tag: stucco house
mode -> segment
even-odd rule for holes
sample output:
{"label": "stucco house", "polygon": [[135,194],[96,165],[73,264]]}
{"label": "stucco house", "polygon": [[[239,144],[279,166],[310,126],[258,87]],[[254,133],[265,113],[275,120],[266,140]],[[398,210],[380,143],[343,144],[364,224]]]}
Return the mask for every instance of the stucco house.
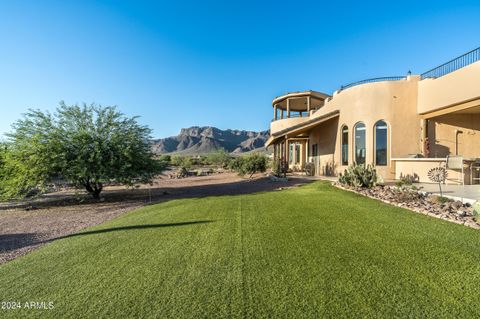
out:
{"label": "stucco house", "polygon": [[[308,162],[313,163],[316,175],[329,175],[336,176],[352,163],[375,165],[379,174],[385,179],[398,179],[402,173],[418,176],[420,182],[428,182],[427,172],[430,168],[445,165],[446,156],[457,155],[463,157],[465,184],[478,183],[480,148],[480,47],[461,56],[422,74],[379,78],[356,82],[342,87],[331,95],[314,91],[288,93],[273,100],[273,119],[270,126],[271,136],[265,145],[274,147],[274,159],[286,161],[292,171],[302,171]],[[449,171],[449,182],[461,180],[459,170]]]}

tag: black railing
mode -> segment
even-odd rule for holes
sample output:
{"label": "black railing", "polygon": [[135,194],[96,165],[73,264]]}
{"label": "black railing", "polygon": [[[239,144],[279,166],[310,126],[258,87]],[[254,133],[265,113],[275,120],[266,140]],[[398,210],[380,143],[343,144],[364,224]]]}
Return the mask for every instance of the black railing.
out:
{"label": "black railing", "polygon": [[428,78],[436,78],[440,77],[457,70],[475,62],[480,60],[480,47],[479,47],[456,58],[441,65],[426,72],[421,75],[421,80]]}
{"label": "black railing", "polygon": [[[309,117],[309,113],[306,111],[304,111],[302,116],[296,111],[292,111],[289,117],[285,116],[284,118],[277,117],[277,119],[272,119],[272,123],[274,121],[285,119],[292,118],[301,118],[299,117],[307,118]],[[311,110],[317,110],[315,109],[311,108],[313,109]],[[293,113],[294,112],[296,113]]]}
{"label": "black railing", "polygon": [[395,81],[402,80],[406,79],[406,76],[392,76],[388,77],[383,77],[368,79],[355,82],[346,85],[342,85],[340,89],[340,91],[351,87],[367,83],[379,82],[386,81]]}

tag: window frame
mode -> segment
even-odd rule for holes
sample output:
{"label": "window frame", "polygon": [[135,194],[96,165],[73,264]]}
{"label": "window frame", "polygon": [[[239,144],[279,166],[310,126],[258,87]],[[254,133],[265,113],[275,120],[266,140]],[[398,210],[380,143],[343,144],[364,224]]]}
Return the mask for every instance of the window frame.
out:
{"label": "window frame", "polygon": [[[340,134],[341,148],[341,162],[342,166],[348,166],[349,164],[349,130],[348,126],[345,124],[341,126]],[[346,161],[344,161],[344,153],[346,152],[345,157]],[[346,137],[344,140],[344,133],[346,133]]]}
{"label": "window frame", "polygon": [[[353,155],[354,163],[358,165],[366,165],[367,159],[367,131],[367,127],[364,122],[361,122],[361,121],[356,123],[353,127],[353,132],[352,136],[353,140]],[[364,137],[363,136],[364,142],[363,141],[364,146],[364,150],[363,163],[359,163],[357,156],[357,143],[356,139],[357,135],[357,130],[359,127],[363,127]]]}
{"label": "window frame", "polygon": [[[373,142],[374,146],[373,148],[374,152],[374,162],[375,166],[388,166],[389,152],[389,142],[390,128],[388,122],[383,119],[380,119],[374,123],[373,128],[374,138]],[[382,121],[386,128],[385,131],[385,144],[386,142],[385,149],[385,163],[379,164],[378,165],[377,154],[377,136],[378,138],[377,131],[377,127]]]}

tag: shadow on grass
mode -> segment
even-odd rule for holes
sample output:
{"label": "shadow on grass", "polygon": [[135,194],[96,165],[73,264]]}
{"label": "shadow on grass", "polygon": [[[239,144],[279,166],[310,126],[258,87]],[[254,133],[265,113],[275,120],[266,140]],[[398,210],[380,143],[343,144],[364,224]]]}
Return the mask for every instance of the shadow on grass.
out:
{"label": "shadow on grass", "polygon": [[9,202],[0,202],[0,211],[11,209],[26,208],[39,209],[44,208],[88,205],[95,204],[102,205],[110,203],[139,204],[154,204],[167,201],[174,199],[191,198],[200,198],[209,196],[242,195],[274,190],[284,187],[289,187],[302,185],[313,181],[312,178],[300,176],[291,176],[289,181],[285,182],[272,181],[267,177],[263,177],[251,180],[247,179],[233,182],[186,186],[177,187],[171,186],[159,186],[155,185],[144,189],[121,189],[111,190],[107,189],[102,192],[102,201],[94,200],[87,195],[77,196],[72,194],[54,193],[45,195],[35,199]]}
{"label": "shadow on grass", "polygon": [[96,230],[84,232],[76,233],[60,237],[54,238],[54,240],[62,239],[67,238],[87,235],[91,235],[118,231],[133,230],[146,229],[155,228],[172,227],[192,225],[199,224],[205,224],[214,222],[215,221],[204,220],[199,221],[181,222],[176,223],[154,224],[134,225],[130,226],[116,227]]}

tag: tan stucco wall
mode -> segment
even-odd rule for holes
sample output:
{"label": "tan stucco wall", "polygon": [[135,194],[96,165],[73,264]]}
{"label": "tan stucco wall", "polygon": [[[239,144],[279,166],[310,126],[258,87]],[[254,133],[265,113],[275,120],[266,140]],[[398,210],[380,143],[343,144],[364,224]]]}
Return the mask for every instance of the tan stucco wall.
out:
{"label": "tan stucco wall", "polygon": [[274,121],[271,122],[270,127],[271,134],[274,134],[282,130],[309,120],[309,116],[304,116],[306,117],[295,117],[291,118],[281,119]]}
{"label": "tan stucco wall", "polygon": [[419,82],[418,95],[418,113],[422,114],[441,109],[445,107],[471,100],[480,97],[480,61],[472,64],[438,78],[434,79],[426,79]]}
{"label": "tan stucco wall", "polygon": [[[420,76],[410,76],[405,80],[377,82],[359,85],[334,93],[332,97],[326,99],[323,106],[308,117],[280,120],[271,123],[271,132],[275,133],[305,121],[328,115],[335,111],[339,111],[339,116],[334,119],[321,123],[304,133],[311,138],[308,145],[318,144],[319,156],[314,160],[321,163],[318,172],[322,175],[330,175],[332,171],[336,175],[347,167],[341,165],[341,127],[347,124],[349,131],[349,165],[354,161],[354,125],[362,121],[366,127],[366,164],[374,164],[375,151],[374,142],[374,126],[377,121],[383,120],[388,124],[389,130],[388,157],[386,166],[377,166],[377,170],[384,179],[391,179],[399,176],[400,172],[395,173],[395,163],[390,159],[406,157],[411,154],[419,154],[423,153],[422,124],[425,118],[429,120],[430,156],[444,157],[449,154],[455,154],[455,130],[458,129],[464,132],[459,137],[459,155],[466,157],[480,157],[480,112],[473,114],[464,114],[454,113],[439,116],[440,114],[477,107],[480,95],[480,61],[437,79],[420,80]],[[452,103],[456,105],[456,109],[451,108]],[[405,169],[410,170],[410,162]],[[436,109],[442,111],[433,113]],[[308,160],[314,161],[313,157]]]}
{"label": "tan stucco wall", "polygon": [[[323,141],[329,148],[332,142],[325,142],[327,138],[335,143],[332,159],[337,174],[347,167],[341,165],[341,134],[340,129],[343,125],[347,125],[349,129],[349,164],[353,163],[354,158],[353,129],[356,123],[363,122],[366,127],[366,164],[374,164],[374,126],[377,121],[382,120],[386,121],[389,127],[389,144],[388,148],[389,158],[419,153],[421,149],[420,136],[420,117],[416,111],[418,77],[411,77],[407,80],[370,83],[350,88],[333,95],[332,99],[326,101],[325,106],[313,114],[312,118],[324,115],[334,110],[340,110],[337,127],[333,130],[332,126],[324,129],[329,131],[322,133],[322,129],[313,129],[311,135],[312,143]],[[389,160],[387,166],[378,166],[377,170],[385,179],[394,178],[394,168]],[[318,136],[326,136],[320,140]],[[336,138],[330,136],[334,133]]]}
{"label": "tan stucco wall", "polygon": [[[407,175],[414,176],[419,179],[416,181],[423,183],[433,183],[428,177],[428,171],[435,167],[445,167],[446,159],[439,159],[434,158],[430,159],[426,159],[394,160],[395,168],[395,179],[400,179],[403,174],[403,176]],[[461,184],[461,171],[448,169],[447,172],[447,177],[446,184]],[[466,162],[464,169],[464,180],[465,184],[470,184],[470,166],[473,163]]]}
{"label": "tan stucco wall", "polygon": [[315,159],[311,156],[309,160],[320,164],[317,168],[317,175],[336,175],[337,171],[337,165],[338,161],[335,160],[335,153],[337,142],[338,118],[334,118],[311,130],[309,135],[310,139],[309,143],[310,151],[311,152],[312,145],[317,144],[318,146],[318,157]]}
{"label": "tan stucco wall", "polygon": [[448,155],[456,155],[456,139],[457,131],[462,131],[458,135],[458,155],[465,157],[480,157],[480,113],[475,114],[449,114],[429,119],[428,130],[428,134],[430,142],[430,157],[445,157]]}

